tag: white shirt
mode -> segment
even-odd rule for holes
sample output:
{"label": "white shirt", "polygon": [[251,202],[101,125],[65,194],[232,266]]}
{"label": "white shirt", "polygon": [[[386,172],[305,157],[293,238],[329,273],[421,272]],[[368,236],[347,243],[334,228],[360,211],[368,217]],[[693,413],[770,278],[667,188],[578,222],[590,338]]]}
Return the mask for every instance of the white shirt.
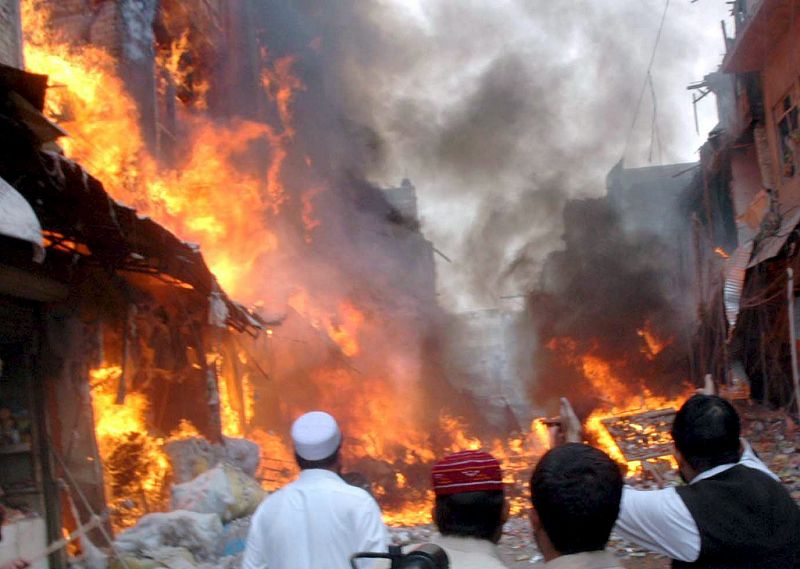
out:
{"label": "white shirt", "polygon": [[622,569],[620,562],[612,555],[607,551],[595,551],[564,555],[558,557],[544,564],[543,569]]}
{"label": "white shirt", "polygon": [[[693,562],[699,558],[701,546],[699,530],[688,508],[673,487],[657,490],[636,490],[626,486],[623,490],[620,512],[615,528],[620,536],[645,548],[680,561]],[[744,451],[738,464],[762,471],[774,479],[779,480],[753,452],[749,444],[743,440]],[[733,463],[715,467],[699,474],[689,484],[693,484],[726,471],[737,465]]]}
{"label": "white shirt", "polygon": [[[248,535],[242,569],[350,569],[349,557],[356,552],[387,552],[388,532],[382,520],[378,505],[368,493],[343,481],[338,475],[328,470],[309,469],[302,470],[298,479],[267,497],[255,512]],[[371,561],[360,561],[359,567],[371,567]]]}

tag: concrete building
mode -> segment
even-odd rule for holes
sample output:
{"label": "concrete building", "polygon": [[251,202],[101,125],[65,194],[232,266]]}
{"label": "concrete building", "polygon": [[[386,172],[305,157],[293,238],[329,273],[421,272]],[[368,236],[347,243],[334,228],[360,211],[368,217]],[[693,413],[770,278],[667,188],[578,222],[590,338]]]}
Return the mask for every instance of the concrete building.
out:
{"label": "concrete building", "polygon": [[22,50],[21,29],[19,0],[0,0],[0,63],[14,67],[22,68]]}
{"label": "concrete building", "polygon": [[496,309],[487,309],[452,315],[451,328],[448,332],[447,361],[451,365],[450,376],[457,387],[470,393],[475,399],[489,423],[501,429],[514,430],[527,428],[536,410],[531,408],[525,387],[532,369],[530,343],[524,340],[530,336],[522,329],[526,324],[525,312]]}

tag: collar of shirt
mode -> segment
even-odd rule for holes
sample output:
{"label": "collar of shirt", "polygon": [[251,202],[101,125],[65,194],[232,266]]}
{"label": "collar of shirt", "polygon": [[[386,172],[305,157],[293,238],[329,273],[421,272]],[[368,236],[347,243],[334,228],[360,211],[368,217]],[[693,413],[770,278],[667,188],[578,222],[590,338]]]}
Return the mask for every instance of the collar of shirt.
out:
{"label": "collar of shirt", "polygon": [[694,477],[689,484],[694,484],[700,481],[717,475],[730,469],[737,465],[737,463],[730,463],[717,466],[702,472]]}
{"label": "collar of shirt", "polygon": [[446,550],[452,550],[467,553],[477,553],[484,554],[489,556],[498,557],[496,545],[490,541],[471,537],[445,535],[437,534],[433,540],[436,544],[441,546]]}
{"label": "collar of shirt", "polygon": [[544,568],[549,569],[616,569],[622,567],[615,557],[606,551],[592,551],[574,554],[562,555],[544,564]]}
{"label": "collar of shirt", "polygon": [[336,473],[332,471],[324,469],[305,469],[300,471],[298,480],[304,483],[311,483],[324,480],[337,481],[344,483],[344,480]]}

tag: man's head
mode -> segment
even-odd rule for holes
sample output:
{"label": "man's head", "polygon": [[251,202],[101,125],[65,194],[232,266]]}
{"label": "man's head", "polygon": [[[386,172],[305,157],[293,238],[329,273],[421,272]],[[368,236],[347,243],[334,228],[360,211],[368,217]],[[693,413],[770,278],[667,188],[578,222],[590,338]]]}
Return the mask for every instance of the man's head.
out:
{"label": "man's head", "polygon": [[604,549],[618,515],[623,483],[622,475],[618,465],[603,452],[593,447],[578,443],[569,443],[552,449],[541,458],[531,477],[531,498],[533,507],[531,519],[536,539],[547,561],[563,555]]}
{"label": "man's head", "polygon": [[338,425],[334,418],[326,412],[314,411],[303,415],[294,422],[291,429],[291,434],[294,446],[296,460],[301,470],[314,469],[338,470],[339,460],[339,452],[341,445],[342,435]]}
{"label": "man's head", "polygon": [[507,518],[508,511],[504,496],[502,473],[499,462],[490,454],[482,451],[464,451],[449,455],[435,464],[432,470],[432,486],[436,496],[433,514],[434,520],[441,534],[482,539],[495,542],[499,540],[503,525]]}
{"label": "man's head", "polygon": [[677,451],[676,455],[684,477],[690,480],[699,473],[719,465],[738,462],[740,450],[740,422],[738,414],[732,405],[725,399],[712,395],[695,395],[686,401],[677,413],[672,426],[672,435]]}

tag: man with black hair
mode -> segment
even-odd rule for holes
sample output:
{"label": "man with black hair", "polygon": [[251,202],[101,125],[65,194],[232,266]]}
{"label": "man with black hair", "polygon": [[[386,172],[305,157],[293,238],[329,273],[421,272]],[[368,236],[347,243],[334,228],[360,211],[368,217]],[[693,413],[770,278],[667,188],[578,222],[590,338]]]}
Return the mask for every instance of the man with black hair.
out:
{"label": "man with black hair", "polygon": [[[299,478],[267,497],[257,509],[252,519],[244,555],[243,569],[350,569],[349,557],[354,553],[364,551],[385,553],[388,548],[388,534],[377,503],[366,491],[346,483],[339,475],[342,435],[334,418],[326,412],[314,411],[301,416],[293,423],[291,432],[295,450],[295,458],[301,470]],[[371,567],[372,561],[359,560],[359,567]]]}
{"label": "man with black hair", "polygon": [[623,536],[649,549],[672,557],[674,567],[723,568],[727,569],[744,568],[797,569],[800,565],[800,510],[779,480],[755,455],[747,442],[740,438],[740,420],[735,408],[722,397],[698,394],[690,398],[677,413],[671,430],[681,477],[688,485],[653,491],[639,491],[625,487],[617,529]]}
{"label": "man with black hair", "polygon": [[530,484],[532,508],[530,517],[535,539],[544,557],[546,569],[622,569],[615,557],[604,550],[618,514],[623,484],[622,474],[618,465],[602,451],[581,443],[568,443],[549,450],[540,460],[532,475]]}
{"label": "man with black hair", "polygon": [[500,464],[491,454],[481,451],[461,451],[447,456],[435,464],[432,470],[432,484],[435,495],[433,518],[439,531],[433,542],[443,548],[448,555],[451,569],[507,569],[498,553],[496,545],[502,535],[502,528],[508,516],[508,508],[505,498]]}

